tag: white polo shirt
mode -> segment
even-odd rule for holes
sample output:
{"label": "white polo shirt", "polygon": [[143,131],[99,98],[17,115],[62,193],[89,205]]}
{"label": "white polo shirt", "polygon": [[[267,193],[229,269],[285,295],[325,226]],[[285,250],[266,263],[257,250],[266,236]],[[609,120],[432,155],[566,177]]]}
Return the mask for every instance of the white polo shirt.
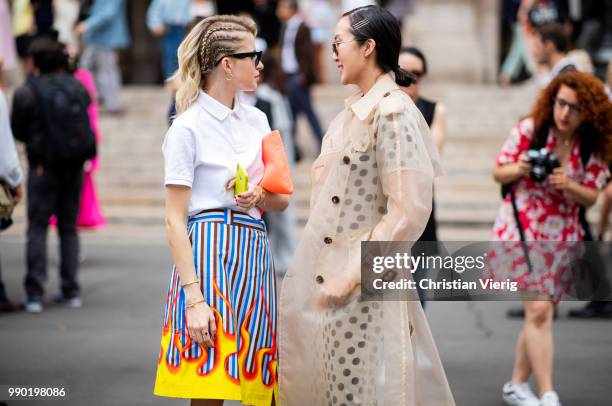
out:
{"label": "white polo shirt", "polygon": [[[227,182],[235,176],[237,164],[241,164],[248,174],[250,184],[259,184],[265,172],[262,157],[262,139],[271,131],[265,114],[256,108],[240,103],[236,96],[233,111],[202,91],[196,102],[176,118],[166,135],[162,149],[165,161],[165,185],[181,185],[192,187],[189,205],[189,216],[206,209],[229,208],[240,210],[235,204],[233,191],[225,188]],[[261,218],[258,208],[253,208],[247,213],[255,218]]]}

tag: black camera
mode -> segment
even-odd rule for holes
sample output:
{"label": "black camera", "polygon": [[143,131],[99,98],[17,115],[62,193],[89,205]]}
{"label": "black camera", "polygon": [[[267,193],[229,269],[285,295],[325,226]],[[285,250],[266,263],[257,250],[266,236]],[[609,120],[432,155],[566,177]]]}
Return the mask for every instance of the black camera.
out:
{"label": "black camera", "polygon": [[532,179],[539,183],[543,183],[554,170],[555,168],[560,167],[560,161],[552,152],[545,148],[538,149],[531,149],[527,151],[527,157],[530,164],[532,165],[531,174]]}

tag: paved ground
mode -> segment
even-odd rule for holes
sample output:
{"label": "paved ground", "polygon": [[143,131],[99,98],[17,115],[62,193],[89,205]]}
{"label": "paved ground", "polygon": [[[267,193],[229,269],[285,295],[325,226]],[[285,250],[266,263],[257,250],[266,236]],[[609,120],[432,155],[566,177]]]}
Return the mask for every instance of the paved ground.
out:
{"label": "paved ground", "polygon": [[[81,273],[85,306],[79,310],[68,310],[50,304],[40,316],[21,313],[0,316],[0,384],[22,384],[67,385],[72,397],[65,402],[9,402],[9,404],[124,405],[181,405],[187,402],[153,397],[152,392],[160,331],[163,292],[169,272],[170,260],[167,250],[162,243],[136,241],[127,239],[104,242],[90,242],[85,237],[84,250],[86,256]],[[506,320],[503,315],[510,303],[438,303],[429,303],[427,313],[457,404],[461,406],[488,406],[502,405],[499,396],[501,386],[510,374],[514,341],[520,322]],[[603,406],[609,404],[610,391],[609,380],[612,362],[611,322],[596,321],[580,322],[562,318],[555,325],[557,353],[556,357],[555,378],[564,406]],[[23,245],[21,241],[3,239],[1,249],[4,276],[11,296],[17,301],[20,297],[23,272]],[[54,293],[57,286],[56,255],[51,254],[49,294]],[[55,252],[56,242],[50,242],[50,252]],[[562,313],[576,304],[562,306]]]}

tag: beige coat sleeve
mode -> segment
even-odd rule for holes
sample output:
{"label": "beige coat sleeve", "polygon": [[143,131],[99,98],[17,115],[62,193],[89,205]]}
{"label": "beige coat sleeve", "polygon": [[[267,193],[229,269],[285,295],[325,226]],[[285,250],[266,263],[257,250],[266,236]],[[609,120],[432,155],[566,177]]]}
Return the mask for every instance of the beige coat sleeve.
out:
{"label": "beige coat sleeve", "polygon": [[381,101],[380,111],[377,119],[376,156],[383,193],[387,199],[387,212],[373,230],[370,239],[381,241],[415,241],[420,237],[425,227],[432,208],[433,180],[435,175],[441,173],[438,154],[428,129],[422,117],[416,108],[412,109],[398,98]]}

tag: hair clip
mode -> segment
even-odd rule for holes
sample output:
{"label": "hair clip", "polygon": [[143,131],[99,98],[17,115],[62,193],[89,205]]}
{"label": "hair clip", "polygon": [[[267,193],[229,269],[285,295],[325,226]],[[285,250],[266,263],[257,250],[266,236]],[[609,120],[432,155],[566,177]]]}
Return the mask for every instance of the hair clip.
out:
{"label": "hair clip", "polygon": [[369,22],[370,21],[366,18],[364,18],[364,19],[356,23],[352,26],[352,29],[356,31],[366,26]]}

